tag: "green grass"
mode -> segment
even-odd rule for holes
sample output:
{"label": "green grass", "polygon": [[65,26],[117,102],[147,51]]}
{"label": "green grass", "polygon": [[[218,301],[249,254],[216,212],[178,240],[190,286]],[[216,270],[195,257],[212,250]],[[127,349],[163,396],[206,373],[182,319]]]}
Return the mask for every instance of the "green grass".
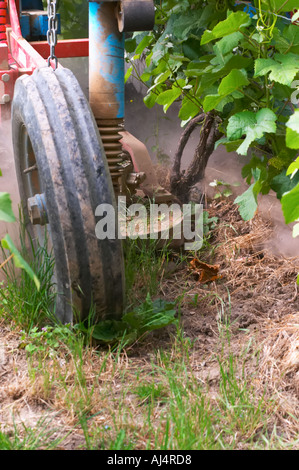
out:
{"label": "green grass", "polygon": [[[7,325],[16,325],[24,331],[18,333],[19,350],[25,350],[28,364],[27,379],[27,401],[36,399],[59,414],[61,421],[65,420],[65,430],[60,430],[57,438],[55,420],[40,419],[35,427],[13,425],[9,432],[0,432],[0,450],[40,449],[53,449],[59,447],[73,432],[80,433],[81,439],[77,444],[78,448],[94,450],[118,450],[153,449],[158,450],[287,449],[298,448],[298,439],[277,430],[278,419],[276,415],[278,404],[267,392],[266,383],[264,393],[258,393],[254,385],[256,378],[254,369],[247,370],[246,364],[254,354],[249,347],[237,353],[233,351],[230,317],[230,296],[225,303],[216,292],[218,311],[217,316],[218,342],[212,355],[218,374],[212,385],[198,374],[194,363],[205,361],[196,350],[196,344],[187,337],[179,323],[163,347],[156,349],[150,338],[129,348],[120,343],[115,348],[95,346],[90,337],[86,337],[79,328],[73,328],[54,323],[51,311],[54,299],[52,287],[53,262],[44,247],[32,248],[33,254],[31,265],[41,280],[41,291],[37,292],[33,283],[24,272],[17,272],[12,264],[6,264],[7,285],[0,289],[1,300],[0,316]],[[135,306],[149,294],[153,296],[158,294],[161,269],[169,260],[170,252],[166,247],[158,252],[155,244],[142,245],[131,240],[125,245],[126,272],[128,277],[127,294],[130,306]],[[193,306],[200,306],[200,299],[194,295]]]}
{"label": "green grass", "polygon": [[[26,272],[15,267],[13,260],[10,261],[4,266],[3,271],[6,277],[5,286],[0,284],[0,303],[13,322],[24,329],[28,332],[35,327],[40,327],[50,322],[55,322],[53,314],[53,308],[55,300],[55,291],[53,283],[54,267],[54,262],[53,258],[47,249],[47,239],[44,246],[34,243],[22,225],[21,224],[20,237],[20,253],[28,263],[37,276],[40,281],[40,288],[38,291],[33,281]],[[4,259],[9,255],[2,249],[2,256]]]}
{"label": "green grass", "polygon": [[13,429],[6,433],[0,431],[0,451],[7,450],[51,450],[59,448],[65,438],[54,437],[57,430],[53,428],[51,419],[44,418],[40,418],[34,427],[27,426],[22,422],[19,426],[14,422]]}
{"label": "green grass", "polygon": [[[110,353],[106,352],[106,362],[91,383],[87,371],[92,369],[92,364],[87,365],[86,351],[70,354],[69,364],[73,365],[74,378],[70,384],[68,371],[59,374],[53,370],[49,385],[61,395],[65,393],[62,410],[74,415],[74,428],[81,429],[84,437],[80,447],[91,450],[127,450],[144,449],[167,450],[234,450],[239,448],[248,449],[275,449],[292,448],[293,443],[276,434],[276,430],[269,432],[267,428],[268,419],[273,411],[264,397],[256,398],[249,379],[238,376],[239,364],[231,355],[219,363],[220,377],[212,399],[208,388],[201,383],[192,371],[190,344],[182,344],[182,339],[176,339],[171,351],[157,350],[150,369],[139,369],[135,384],[132,380],[132,371],[121,362],[125,357],[111,357]],[[55,430],[55,423],[46,427],[40,422],[36,428],[24,428],[19,436],[17,430],[11,438],[1,433],[0,440],[0,449],[23,449],[54,448],[63,441],[63,437],[57,440],[51,440]],[[34,378],[45,376],[46,368],[39,370]],[[96,402],[102,397],[101,405]],[[108,371],[111,379],[106,379]],[[96,399],[95,394],[101,395]]]}
{"label": "green grass", "polygon": [[[178,355],[174,361],[173,351],[167,354],[163,351],[159,351],[159,357],[152,371],[154,382],[148,383],[148,375],[144,377],[145,383],[141,382],[134,391],[138,398],[138,410],[133,413],[126,405],[125,396],[119,408],[115,423],[114,433],[123,431],[123,449],[128,447],[161,450],[221,450],[281,448],[287,445],[292,446],[286,437],[278,439],[273,432],[269,433],[267,426],[268,421],[273,411],[264,397],[255,397],[250,382],[238,377],[238,364],[230,360],[221,364],[220,380],[213,394],[217,398],[210,398],[209,389],[201,384],[191,370],[191,365],[187,360],[183,360],[183,351],[176,350]],[[142,423],[139,427],[133,423],[137,416]],[[144,443],[142,448],[140,442]]]}
{"label": "green grass", "polygon": [[127,300],[127,308],[131,308],[136,302],[138,300],[144,299],[148,293],[151,295],[156,295],[159,288],[159,281],[163,268],[168,262],[170,252],[167,247],[167,243],[164,247],[157,249],[157,240],[138,240],[126,239],[124,243],[125,269],[126,288]]}

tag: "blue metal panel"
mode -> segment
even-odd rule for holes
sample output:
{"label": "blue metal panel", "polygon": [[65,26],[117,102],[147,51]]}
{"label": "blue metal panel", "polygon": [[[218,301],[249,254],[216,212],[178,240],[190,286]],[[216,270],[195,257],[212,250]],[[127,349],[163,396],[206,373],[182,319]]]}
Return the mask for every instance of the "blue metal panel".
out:
{"label": "blue metal panel", "polygon": [[30,25],[29,16],[27,15],[21,15],[20,20],[20,24],[22,35],[25,39],[29,39],[30,37]]}
{"label": "blue metal panel", "polygon": [[[123,118],[125,109],[124,86],[124,34],[119,33],[115,16],[110,14],[111,8],[107,2],[89,2],[89,53],[90,63],[89,67],[90,79],[90,90],[92,94],[92,100],[99,101],[103,103],[103,113],[105,108],[108,116],[101,116],[104,118]],[[95,98],[98,94],[98,99]]]}
{"label": "blue metal panel", "polygon": [[[31,28],[31,36],[34,37],[46,36],[47,35],[48,27],[48,16],[46,15],[40,15],[38,16],[37,16],[32,19]],[[61,33],[60,20],[60,16],[61,15],[57,14],[58,29],[57,32],[59,34]]]}
{"label": "blue metal panel", "polygon": [[43,4],[42,0],[22,0],[22,10],[28,10],[32,9],[43,10]]}
{"label": "blue metal panel", "polygon": [[[25,39],[36,39],[41,37],[45,37],[47,35],[48,27],[48,16],[45,14],[36,15],[36,16],[26,14],[22,14],[20,18],[20,23],[22,35]],[[57,13],[58,30],[57,31],[59,35],[61,32],[61,28],[60,15]]]}

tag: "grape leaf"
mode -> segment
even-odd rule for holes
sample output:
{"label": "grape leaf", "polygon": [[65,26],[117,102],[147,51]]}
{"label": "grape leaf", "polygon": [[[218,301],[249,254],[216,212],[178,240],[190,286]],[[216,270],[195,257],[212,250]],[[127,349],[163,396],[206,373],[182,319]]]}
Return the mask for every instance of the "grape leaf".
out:
{"label": "grape leaf", "polygon": [[271,11],[279,13],[284,12],[288,12],[292,11],[297,8],[298,8],[298,0],[262,0],[263,7],[265,8],[269,8],[270,10]]}
{"label": "grape leaf", "polygon": [[289,175],[293,174],[296,170],[299,170],[299,156],[294,162],[293,161],[289,167],[288,166],[287,173],[285,174]]}
{"label": "grape leaf", "polygon": [[299,184],[289,192],[283,195],[282,200],[282,208],[286,224],[297,221],[299,218]]}
{"label": "grape leaf", "polygon": [[238,12],[231,13],[225,21],[221,21],[214,27],[212,31],[206,30],[203,35],[201,39],[201,45],[206,44],[215,39],[218,39],[229,35],[233,33],[238,31],[243,26],[247,26],[250,24],[251,20],[248,14],[242,11],[236,11]]}
{"label": "grape leaf", "polygon": [[291,86],[297,73],[299,72],[299,58],[297,54],[289,53],[285,55],[281,54],[276,54],[273,59],[268,58],[264,59],[257,59],[255,62],[255,77],[263,76],[271,72],[269,76],[270,80],[277,82],[284,85]]}
{"label": "grape leaf", "polygon": [[287,129],[286,134],[286,143],[289,148],[295,149],[299,148],[299,111],[298,108],[290,118],[286,124]]}
{"label": "grape leaf", "polygon": [[290,118],[287,123],[286,126],[294,131],[296,131],[299,135],[299,111],[298,108]]}
{"label": "grape leaf", "polygon": [[267,108],[264,108],[259,111],[256,114],[250,111],[243,111],[232,116],[229,120],[227,128],[227,136],[229,140],[239,140],[243,135],[247,136],[237,150],[237,154],[246,155],[249,147],[251,143],[263,137],[265,133],[276,133],[276,120],[277,118],[274,112]]}
{"label": "grape leaf", "polygon": [[299,133],[289,128],[287,128],[286,133],[286,144],[289,148],[294,149],[298,149],[299,147]]}
{"label": "grape leaf", "polygon": [[251,220],[254,216],[257,209],[257,195],[259,191],[260,187],[260,183],[258,182],[252,184],[244,193],[236,198],[234,202],[239,205],[239,211],[242,218],[246,221]]}
{"label": "grape leaf", "polygon": [[175,84],[170,90],[167,90],[161,93],[158,97],[156,101],[157,104],[163,105],[164,112],[166,113],[172,103],[178,99],[182,93],[182,89],[181,86],[183,86],[187,83],[183,80],[179,81],[178,79],[177,81],[178,85]]}
{"label": "grape leaf", "polygon": [[181,108],[179,114],[179,118],[184,122],[188,121],[194,117],[198,114],[200,109],[198,104],[190,100],[188,96],[183,99],[183,100]]}
{"label": "grape leaf", "polygon": [[213,109],[218,109],[221,102],[224,106],[228,102],[244,97],[242,93],[235,93],[243,87],[249,84],[248,78],[245,70],[232,69],[227,76],[223,78],[219,86],[218,90],[218,94],[211,95],[207,95],[204,100],[203,104],[203,108],[205,112],[211,111]]}
{"label": "grape leaf", "polygon": [[214,49],[215,53],[216,51],[220,54],[224,55],[230,52],[232,52],[235,47],[237,47],[240,41],[243,37],[242,33],[238,31],[232,33],[227,36],[224,37],[215,44]]}
{"label": "grape leaf", "polygon": [[219,86],[218,90],[218,94],[224,96],[222,95],[227,95],[233,92],[234,91],[239,89],[249,84],[247,77],[246,71],[242,70],[233,69],[227,76],[223,78]]}
{"label": "grape leaf", "polygon": [[257,197],[262,188],[263,171],[259,168],[254,168],[256,169],[251,169],[251,173],[254,179],[254,183],[242,194],[236,198],[234,202],[239,205],[239,211],[241,216],[243,220],[247,221],[253,218],[257,209],[258,204],[257,203]]}
{"label": "grape leaf", "polygon": [[299,52],[299,29],[297,25],[292,24],[284,28],[282,35],[280,30],[276,29],[274,33],[275,44],[279,52],[284,54],[288,52],[297,53]]}
{"label": "grape leaf", "polygon": [[292,178],[286,174],[286,170],[283,170],[280,174],[274,177],[271,182],[271,189],[273,189],[276,193],[278,199],[281,199],[284,194],[292,190],[299,182],[299,172],[296,174],[294,178]]}

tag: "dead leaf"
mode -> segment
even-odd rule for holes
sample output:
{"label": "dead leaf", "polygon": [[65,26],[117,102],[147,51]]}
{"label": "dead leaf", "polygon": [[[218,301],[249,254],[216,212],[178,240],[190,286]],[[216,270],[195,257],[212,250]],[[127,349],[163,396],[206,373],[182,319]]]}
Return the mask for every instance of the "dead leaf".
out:
{"label": "dead leaf", "polygon": [[193,271],[197,281],[203,284],[218,280],[222,278],[222,277],[219,273],[220,266],[218,265],[209,265],[201,261],[196,258],[194,258],[190,263],[191,268]]}

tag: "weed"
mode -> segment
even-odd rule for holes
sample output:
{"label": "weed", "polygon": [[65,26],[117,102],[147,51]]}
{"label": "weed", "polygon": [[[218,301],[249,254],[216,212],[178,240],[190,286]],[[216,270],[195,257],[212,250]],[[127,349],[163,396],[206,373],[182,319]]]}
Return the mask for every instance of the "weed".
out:
{"label": "weed", "polygon": [[211,230],[212,232],[216,227],[217,224],[219,220],[218,217],[210,217],[208,211],[203,211],[203,235],[207,237],[211,234]]}
{"label": "weed", "polygon": [[231,186],[237,187],[240,186],[240,183],[232,183],[232,184],[224,182],[225,181],[215,179],[215,180],[208,185],[212,187],[216,189],[215,190],[214,199],[223,198],[229,198],[233,193],[231,189]]}
{"label": "weed", "polygon": [[138,239],[135,240],[131,239],[124,240],[125,274],[126,283],[127,303],[129,309],[138,301],[145,298],[148,292],[152,296],[156,295],[159,287],[159,279],[162,273],[162,269],[168,261],[169,257],[169,251],[167,245],[158,250],[158,240],[150,239]]}
{"label": "weed", "polygon": [[141,401],[140,404],[143,404],[151,402],[153,404],[154,402],[165,403],[167,399],[168,395],[167,390],[163,384],[164,383],[159,383],[151,382],[153,383],[139,385],[134,391],[134,395],[135,393]]}
{"label": "weed", "polygon": [[69,325],[49,326],[49,325],[38,329],[38,327],[33,327],[28,334],[23,331],[20,340],[19,348],[24,348],[30,354],[38,354],[44,361],[47,357],[52,358],[57,357],[62,347],[69,346],[76,344],[74,338],[74,334],[71,330]]}
{"label": "weed", "polygon": [[[13,261],[8,262],[3,269],[6,276],[6,287],[0,286],[0,298],[5,314],[9,316],[14,323],[28,332],[34,327],[41,326],[54,321],[53,309],[55,301],[54,276],[54,260],[52,256],[48,251],[48,241],[46,236],[43,246],[33,240],[21,224],[20,237],[20,241],[21,247],[20,252],[40,281],[40,289],[38,290],[33,279],[28,275],[26,271],[17,271]],[[2,248],[3,258],[6,254]]]}
{"label": "weed", "polygon": [[52,419],[41,417],[34,428],[27,426],[22,422],[18,427],[14,421],[13,430],[6,433],[0,431],[0,450],[52,450],[58,448],[66,437],[55,437],[56,431],[51,425]]}
{"label": "weed", "polygon": [[145,301],[133,310],[128,312],[123,315],[121,320],[105,320],[89,327],[83,321],[75,327],[102,344],[111,344],[123,348],[136,341],[151,331],[162,328],[177,322],[176,315],[175,304],[161,299],[152,300],[148,293]]}

